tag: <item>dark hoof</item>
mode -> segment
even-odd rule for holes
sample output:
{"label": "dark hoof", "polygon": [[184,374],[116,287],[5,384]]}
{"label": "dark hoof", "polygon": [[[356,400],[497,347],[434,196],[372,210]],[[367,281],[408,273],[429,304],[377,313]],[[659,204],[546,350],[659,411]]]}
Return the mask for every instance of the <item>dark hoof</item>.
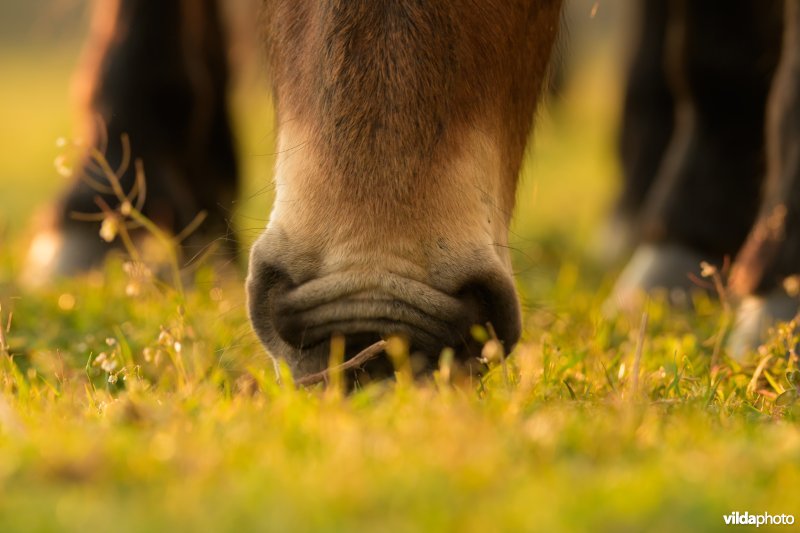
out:
{"label": "dark hoof", "polygon": [[112,246],[102,240],[98,233],[88,228],[58,228],[54,225],[45,225],[35,232],[29,247],[23,271],[20,276],[20,282],[27,286],[43,286],[58,278],[77,275],[100,267],[106,255]]}
{"label": "dark hoof", "polygon": [[620,275],[604,308],[608,314],[621,311],[632,312],[640,310],[649,295],[662,291],[674,306],[691,306],[691,293],[702,289],[694,281],[700,274],[700,263],[708,258],[686,247],[669,244],[645,244],[638,247]]}
{"label": "dark hoof", "polygon": [[739,361],[743,361],[761,345],[766,339],[769,328],[780,322],[787,322],[794,319],[800,309],[800,303],[798,299],[790,296],[779,288],[763,296],[748,296],[742,300],[737,309],[735,323],[727,344],[728,352],[731,357]]}

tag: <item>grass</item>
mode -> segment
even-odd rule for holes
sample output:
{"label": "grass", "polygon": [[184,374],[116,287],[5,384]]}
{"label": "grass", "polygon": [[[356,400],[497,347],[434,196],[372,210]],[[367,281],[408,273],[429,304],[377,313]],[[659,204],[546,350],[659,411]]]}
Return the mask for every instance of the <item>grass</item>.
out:
{"label": "grass", "polygon": [[[723,529],[722,515],[735,511],[800,514],[800,406],[781,394],[796,387],[785,377],[798,363],[786,355],[794,341],[785,327],[745,365],[729,360],[723,351],[714,365],[710,362],[725,313],[715,301],[698,297],[694,314],[673,311],[656,300],[649,304],[645,330],[640,316],[605,317],[600,310],[613,276],[583,253],[613,194],[613,86],[602,63],[584,73],[587,83],[606,98],[582,98],[581,84],[541,117],[535,147],[526,165],[513,237],[520,289],[526,304],[524,341],[506,362],[470,383],[450,384],[442,371],[426,383],[384,382],[345,396],[335,389],[293,387],[285,375],[281,385],[247,323],[241,282],[201,268],[185,297],[132,272],[121,259],[110,260],[105,272],[30,293],[14,285],[21,268],[25,211],[51,194],[49,187],[8,187],[0,197],[3,216],[12,228],[0,234],[0,473],[0,531],[299,530],[454,530],[655,531]],[[247,180],[241,230],[247,237],[265,216],[269,194],[261,194],[270,159],[263,122],[239,120]],[[49,165],[57,151],[43,155],[58,135],[43,126],[41,134],[3,140],[3,146],[19,148],[0,158],[0,180],[29,171],[57,185]],[[239,93],[234,101],[240,117],[253,98]],[[2,89],[7,100],[25,92],[22,84]],[[50,111],[26,118],[46,125]]]}

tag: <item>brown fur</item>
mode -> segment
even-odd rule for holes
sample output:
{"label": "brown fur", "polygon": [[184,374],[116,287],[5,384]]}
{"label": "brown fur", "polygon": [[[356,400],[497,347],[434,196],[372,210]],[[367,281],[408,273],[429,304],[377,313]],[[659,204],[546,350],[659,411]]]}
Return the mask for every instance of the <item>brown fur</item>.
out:
{"label": "brown fur", "polygon": [[[505,175],[512,183],[516,178],[557,26],[560,1],[532,2],[407,1],[378,3],[368,0],[325,2],[269,0],[265,14],[269,64],[280,121],[299,120],[314,125],[307,142],[317,145],[330,169],[327,179],[341,182],[329,188],[344,193],[348,201],[371,205],[377,198],[392,199],[392,208],[411,204],[437,176],[429,171],[453,151],[459,133],[473,124],[488,122],[501,138]],[[513,185],[508,185],[503,204],[513,204]],[[374,205],[386,214],[385,206]]]}
{"label": "brown fur", "polygon": [[[316,357],[299,357],[309,337],[322,340],[329,331],[387,333],[395,330],[437,340],[423,343],[433,356],[442,344],[464,341],[470,323],[492,321],[509,348],[519,336],[519,319],[506,243],[519,169],[558,27],[561,0],[488,2],[406,0],[394,2],[268,0],[264,14],[268,61],[279,124],[279,157],[276,169],[276,201],[267,231],[252,250],[250,278],[251,319],[266,345],[277,355],[288,354],[298,367],[312,372],[326,359],[324,344]],[[315,294],[318,311],[304,310],[297,296]],[[455,305],[462,313],[441,313]]]}

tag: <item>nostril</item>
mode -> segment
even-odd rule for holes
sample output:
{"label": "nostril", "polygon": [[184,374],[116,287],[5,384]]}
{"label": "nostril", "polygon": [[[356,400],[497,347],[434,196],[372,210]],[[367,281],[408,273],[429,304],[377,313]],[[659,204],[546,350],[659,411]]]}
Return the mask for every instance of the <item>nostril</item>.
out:
{"label": "nostril", "polygon": [[507,351],[511,350],[519,339],[521,332],[520,310],[517,295],[512,283],[499,275],[488,275],[481,278],[477,278],[467,283],[458,291],[457,296],[463,304],[469,325],[479,325],[484,326],[490,324]]}
{"label": "nostril", "polygon": [[291,278],[281,267],[268,263],[251,260],[247,281],[247,302],[250,319],[254,329],[262,342],[269,347],[275,339],[275,333],[273,325],[275,320],[276,295],[285,292],[291,285]]}

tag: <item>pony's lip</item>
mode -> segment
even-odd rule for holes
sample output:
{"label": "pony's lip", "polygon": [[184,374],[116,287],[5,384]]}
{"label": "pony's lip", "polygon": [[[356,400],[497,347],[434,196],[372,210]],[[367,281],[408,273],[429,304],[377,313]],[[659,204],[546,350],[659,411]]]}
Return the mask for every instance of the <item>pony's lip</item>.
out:
{"label": "pony's lip", "polygon": [[323,277],[272,295],[275,299],[272,318],[277,332],[289,344],[301,349],[310,347],[330,339],[332,334],[354,335],[372,333],[382,337],[398,334],[407,338],[416,347],[424,351],[440,350],[446,346],[455,346],[464,342],[462,336],[469,328],[469,316],[462,302],[422,283],[392,274],[358,273],[351,272]]}

